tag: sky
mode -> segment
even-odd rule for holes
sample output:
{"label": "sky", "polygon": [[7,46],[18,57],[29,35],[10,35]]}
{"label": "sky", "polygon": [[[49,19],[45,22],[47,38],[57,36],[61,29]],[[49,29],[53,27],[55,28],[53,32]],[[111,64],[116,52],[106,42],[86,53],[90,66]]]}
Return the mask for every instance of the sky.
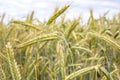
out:
{"label": "sky", "polygon": [[41,20],[47,20],[52,14],[54,10],[54,9],[56,6],[61,7],[68,4],[71,4],[70,8],[68,9],[66,13],[66,17],[72,19],[76,17],[81,16],[85,19],[87,19],[89,17],[89,13],[90,9],[93,9],[94,15],[97,18],[98,17],[107,11],[110,10],[109,15],[108,13],[108,17],[110,17],[115,14],[119,12],[120,12],[120,8],[119,3],[120,5],[120,0],[0,0],[0,15],[3,15],[1,14],[6,13],[7,17],[7,19],[15,18],[18,19],[16,18],[21,18],[27,16],[27,14],[34,10],[35,12],[35,17],[39,18]]}

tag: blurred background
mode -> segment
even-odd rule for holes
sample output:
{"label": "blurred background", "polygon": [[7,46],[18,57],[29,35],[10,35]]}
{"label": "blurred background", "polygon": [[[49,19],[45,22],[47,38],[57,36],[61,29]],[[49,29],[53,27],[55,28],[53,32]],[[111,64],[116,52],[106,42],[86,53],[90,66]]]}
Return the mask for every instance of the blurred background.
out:
{"label": "blurred background", "polygon": [[87,20],[89,16],[89,13],[90,9],[93,9],[94,15],[96,18],[100,16],[100,15],[102,16],[105,12],[109,11],[109,14],[108,12],[107,17],[111,18],[111,16],[119,12],[120,10],[120,5],[119,7],[120,1],[120,0],[0,0],[0,15],[3,15],[1,14],[6,13],[6,16],[5,21],[7,21],[13,18],[16,19],[20,19],[25,17],[29,13],[34,10],[35,12],[35,17],[39,18],[42,21],[47,20],[52,14],[56,6],[57,7],[61,7],[68,4],[71,4],[71,6],[67,11],[65,14],[66,14],[66,18],[72,19],[78,17],[78,16],[82,16],[83,20]]}

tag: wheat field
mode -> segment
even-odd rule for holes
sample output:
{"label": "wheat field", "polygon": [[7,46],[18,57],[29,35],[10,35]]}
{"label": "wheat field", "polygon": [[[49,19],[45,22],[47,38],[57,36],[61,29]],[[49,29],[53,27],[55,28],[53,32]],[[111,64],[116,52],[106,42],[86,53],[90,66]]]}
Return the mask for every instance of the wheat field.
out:
{"label": "wheat field", "polygon": [[[38,19],[34,18],[34,11],[29,14],[26,18],[26,20],[15,20],[13,19],[6,25],[3,20],[4,20],[5,14],[2,15],[0,23],[0,80],[120,80],[120,46],[120,13],[117,14],[111,19],[106,18],[107,12],[102,16],[99,17],[99,19],[95,19],[92,10],[90,11],[90,15],[89,19],[86,24],[81,23],[82,19],[81,17],[71,20],[70,19],[66,20],[65,19],[65,15],[61,15],[69,8],[70,5],[67,5],[60,9],[58,8],[57,7],[54,11],[53,15],[46,21],[42,22]],[[57,19],[59,16],[61,20],[57,21]]]}

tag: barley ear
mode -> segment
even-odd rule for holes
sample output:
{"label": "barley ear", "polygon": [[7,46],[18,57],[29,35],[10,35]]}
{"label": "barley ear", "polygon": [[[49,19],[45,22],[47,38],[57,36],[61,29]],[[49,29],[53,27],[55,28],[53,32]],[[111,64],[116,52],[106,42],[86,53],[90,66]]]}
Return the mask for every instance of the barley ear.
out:
{"label": "barley ear", "polygon": [[19,68],[15,59],[13,50],[11,45],[10,44],[9,42],[6,46],[7,56],[9,66],[12,77],[12,80],[21,80],[21,76],[20,73]]}
{"label": "barley ear", "polygon": [[19,24],[25,26],[30,27],[36,30],[40,31],[40,28],[38,27],[36,27],[38,26],[27,22],[19,21],[11,21],[11,23]]}
{"label": "barley ear", "polygon": [[71,5],[66,5],[68,6],[64,6],[61,10],[59,10],[55,13],[54,14],[54,15],[50,17],[47,23],[47,25],[51,24],[52,22],[56,20],[57,16],[58,17],[67,10],[70,6]]}

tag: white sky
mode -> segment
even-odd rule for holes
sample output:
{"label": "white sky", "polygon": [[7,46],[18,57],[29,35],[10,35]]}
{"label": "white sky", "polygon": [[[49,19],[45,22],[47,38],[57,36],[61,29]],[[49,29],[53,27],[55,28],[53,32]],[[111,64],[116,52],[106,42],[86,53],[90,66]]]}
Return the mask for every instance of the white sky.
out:
{"label": "white sky", "polygon": [[110,16],[120,11],[120,5],[119,7],[120,1],[120,0],[0,0],[0,15],[4,13],[6,13],[9,17],[16,18],[21,18],[25,16],[30,12],[33,10],[35,11],[35,16],[42,20],[47,19],[52,13],[55,7],[58,6],[60,7],[64,5],[72,3],[70,8],[66,13],[68,18],[72,18],[76,17],[80,15],[82,15],[84,19],[88,18],[89,14],[89,10],[92,8],[94,12],[94,15],[97,17],[107,11],[110,10],[109,16]]}

